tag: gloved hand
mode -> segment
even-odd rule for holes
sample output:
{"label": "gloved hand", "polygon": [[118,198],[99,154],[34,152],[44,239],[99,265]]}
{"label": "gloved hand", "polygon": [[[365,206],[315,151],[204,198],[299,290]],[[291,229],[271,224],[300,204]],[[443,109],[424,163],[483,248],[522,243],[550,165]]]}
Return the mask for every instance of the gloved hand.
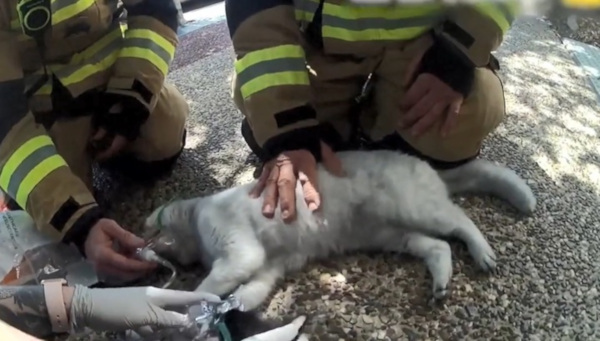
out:
{"label": "gloved hand", "polygon": [[89,288],[77,285],[75,289],[71,305],[70,314],[71,324],[75,330],[85,327],[98,331],[120,331],[145,327],[157,328],[182,327],[188,326],[189,322],[185,314],[186,307],[203,301],[220,302],[220,297],[207,293],[203,293],[171,290],[152,287],[98,288]]}
{"label": "gloved hand", "polygon": [[301,327],[302,327],[306,320],[306,316],[300,316],[287,325],[259,334],[244,339],[241,341],[291,341],[296,340],[296,337],[298,337],[297,341],[308,341],[307,336],[303,334],[299,336],[299,331]]}

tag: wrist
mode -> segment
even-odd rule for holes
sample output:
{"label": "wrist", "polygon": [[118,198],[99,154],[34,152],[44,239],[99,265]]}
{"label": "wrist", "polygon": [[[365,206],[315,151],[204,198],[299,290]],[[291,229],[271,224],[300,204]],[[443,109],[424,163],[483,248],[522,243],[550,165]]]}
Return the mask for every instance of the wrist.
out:
{"label": "wrist", "polygon": [[87,256],[85,252],[85,245],[89,232],[98,221],[104,217],[104,213],[97,204],[93,206],[84,209],[86,209],[74,223],[64,236],[63,242],[67,243],[73,243],[78,249],[82,255]]}
{"label": "wrist", "polygon": [[75,287],[66,286],[62,288],[65,309],[69,317],[71,314],[71,309]]}
{"label": "wrist", "polygon": [[327,140],[324,135],[322,126],[317,125],[295,129],[272,137],[267,140],[262,147],[265,153],[266,162],[273,159],[283,152],[295,150],[305,150],[311,153],[318,162],[321,161],[321,142]]}

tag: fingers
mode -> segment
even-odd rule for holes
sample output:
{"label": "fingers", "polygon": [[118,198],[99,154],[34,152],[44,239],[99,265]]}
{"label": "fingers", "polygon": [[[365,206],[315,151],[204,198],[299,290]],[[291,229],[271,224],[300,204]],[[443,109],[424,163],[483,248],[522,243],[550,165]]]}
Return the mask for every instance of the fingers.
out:
{"label": "fingers", "polygon": [[156,321],[152,324],[158,328],[181,327],[187,327],[190,323],[188,318],[186,314],[178,313],[173,311],[169,311],[158,308],[156,312]]}
{"label": "fingers", "polygon": [[322,163],[326,170],[335,176],[342,177],[346,176],[346,173],[344,169],[341,161],[336,155],[332,149],[325,143],[321,142],[322,154]]}
{"label": "fingers", "polygon": [[104,161],[116,155],[122,150],[123,150],[127,143],[127,141],[124,137],[120,135],[116,135],[113,139],[110,147],[107,149],[98,153],[96,157],[97,161]]}
{"label": "fingers", "polygon": [[296,218],[296,212],[295,189],[297,179],[294,170],[294,165],[289,161],[284,162],[279,165],[279,176],[277,182],[277,187],[279,198],[279,204],[281,208],[282,219],[285,223],[289,223]]}
{"label": "fingers", "polygon": [[107,132],[104,128],[99,128],[96,133],[93,137],[92,139],[96,141],[98,141],[102,139],[106,136]]}
{"label": "fingers", "polygon": [[151,297],[151,302],[162,308],[169,307],[183,307],[200,303],[204,301],[213,302],[221,302],[219,296],[206,292],[184,291],[178,290],[164,289],[153,287],[147,287],[147,296]]}
{"label": "fingers", "polygon": [[279,177],[280,171],[279,167],[273,166],[270,170],[267,178],[265,192],[263,199],[263,215],[268,218],[272,218],[274,215],[275,209],[279,195],[278,190],[277,182]]}
{"label": "fingers", "polygon": [[320,205],[320,197],[318,189],[318,176],[316,167],[305,167],[299,171],[299,179],[301,183],[303,190],[305,201],[310,211],[314,211],[318,209]]}
{"label": "fingers", "polygon": [[407,128],[412,127],[417,121],[432,109],[436,102],[435,95],[433,92],[428,92],[414,105],[405,113],[401,120],[401,128]]}
{"label": "fingers", "polygon": [[429,92],[430,88],[430,81],[428,78],[427,74],[422,74],[418,76],[416,81],[414,82],[406,93],[402,102],[401,106],[403,109],[407,109],[411,108],[416,104]]}
{"label": "fingers", "polygon": [[403,83],[405,85],[410,84],[410,83],[414,78],[419,67],[421,63],[423,56],[427,50],[423,50],[418,52],[407,66],[407,69]]}
{"label": "fingers", "polygon": [[111,223],[102,225],[103,231],[111,237],[118,241],[120,245],[132,250],[146,245],[143,239],[128,231],[119,226],[115,221]]}
{"label": "fingers", "polygon": [[248,194],[253,198],[259,198],[266,186],[267,180],[271,172],[271,170],[272,166],[268,165],[263,165],[261,175],[258,180],[256,184],[251,190]]}
{"label": "fingers", "polygon": [[438,119],[446,109],[447,105],[444,103],[437,103],[423,116],[413,125],[411,129],[411,133],[413,136],[417,136],[421,135],[424,131],[428,130],[433,124],[435,124]]}
{"label": "fingers", "polygon": [[441,135],[444,139],[455,126],[457,121],[460,110],[462,106],[462,98],[451,103],[447,111],[446,117],[441,129]]}
{"label": "fingers", "polygon": [[156,264],[149,262],[145,262],[132,258],[128,258],[109,247],[105,247],[98,249],[96,258],[107,271],[109,267],[114,269],[115,272],[121,272],[133,275],[133,273],[146,272],[155,268],[156,268]]}
{"label": "fingers", "polygon": [[250,337],[243,340],[244,341],[291,341],[295,339],[298,335],[300,329],[306,320],[306,316],[300,316],[290,323],[284,326],[259,334]]}

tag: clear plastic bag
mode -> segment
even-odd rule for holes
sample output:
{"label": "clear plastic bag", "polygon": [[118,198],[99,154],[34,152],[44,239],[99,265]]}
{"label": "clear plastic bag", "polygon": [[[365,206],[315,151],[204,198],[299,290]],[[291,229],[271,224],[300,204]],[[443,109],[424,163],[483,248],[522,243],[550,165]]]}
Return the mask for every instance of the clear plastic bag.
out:
{"label": "clear plastic bag", "polygon": [[218,303],[206,302],[188,307],[187,314],[190,324],[188,328],[154,330],[150,332],[128,330],[118,335],[118,339],[124,341],[213,341],[217,341],[221,340],[220,334],[224,340],[231,340],[231,337],[226,337],[223,333],[228,334],[229,332],[223,323],[224,314],[232,310],[243,310],[243,306],[237,298],[231,295],[226,299]]}
{"label": "clear plastic bag", "polygon": [[37,230],[33,219],[24,211],[2,211],[0,215],[0,285],[25,285],[40,284],[42,280],[53,278],[64,278],[71,284],[78,284],[89,286],[96,284],[98,280],[97,276],[92,265],[88,263],[75,246],[65,244],[52,238]]}

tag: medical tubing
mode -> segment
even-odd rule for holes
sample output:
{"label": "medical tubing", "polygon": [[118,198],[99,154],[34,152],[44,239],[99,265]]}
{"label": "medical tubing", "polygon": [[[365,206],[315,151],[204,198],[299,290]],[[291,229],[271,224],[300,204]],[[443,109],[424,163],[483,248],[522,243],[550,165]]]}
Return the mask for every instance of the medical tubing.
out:
{"label": "medical tubing", "polygon": [[167,268],[171,271],[171,275],[169,279],[161,288],[165,289],[169,288],[173,283],[177,275],[177,271],[173,264],[165,259],[159,256],[155,251],[150,248],[150,246],[145,247],[136,249],[136,253],[137,257],[143,260],[151,262],[155,262]]}

